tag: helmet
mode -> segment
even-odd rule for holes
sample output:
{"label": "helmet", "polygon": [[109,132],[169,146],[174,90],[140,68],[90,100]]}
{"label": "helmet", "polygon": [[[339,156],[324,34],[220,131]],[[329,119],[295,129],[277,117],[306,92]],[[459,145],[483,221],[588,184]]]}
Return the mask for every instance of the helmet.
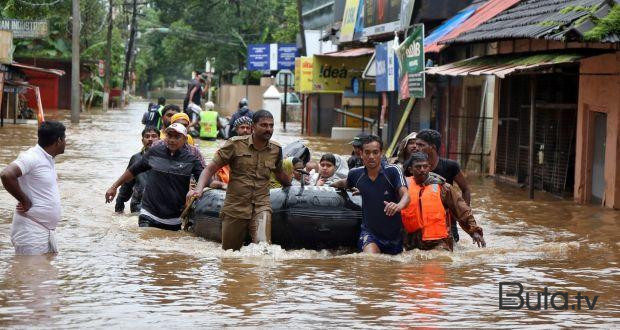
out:
{"label": "helmet", "polygon": [[248,100],[246,98],[242,98],[239,102],[239,108],[241,108],[245,106],[248,106]]}
{"label": "helmet", "polygon": [[210,110],[214,109],[215,106],[213,102],[211,101],[207,101],[205,105],[206,109]]}

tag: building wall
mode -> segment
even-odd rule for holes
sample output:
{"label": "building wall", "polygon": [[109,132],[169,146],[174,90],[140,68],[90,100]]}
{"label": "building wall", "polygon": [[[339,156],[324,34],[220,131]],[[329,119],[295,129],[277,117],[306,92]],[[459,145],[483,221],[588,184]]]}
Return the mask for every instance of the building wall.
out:
{"label": "building wall", "polygon": [[263,95],[268,88],[273,84],[275,84],[275,79],[268,77],[262,77],[259,85],[222,85],[218,92],[217,102],[216,107],[222,116],[230,116],[237,111],[239,102],[242,98],[246,98],[246,92],[249,104],[249,108],[254,111],[258,110],[263,108]]}
{"label": "building wall", "polygon": [[444,107],[448,106],[443,102],[442,116],[446,117],[448,124],[445,130],[445,150],[447,157],[458,161],[464,170],[480,173],[487,173],[490,167],[489,162],[491,152],[494,147],[493,138],[493,116],[495,96],[495,76],[467,76],[460,79],[452,78],[451,87],[452,89],[449,102],[451,102],[449,111]]}
{"label": "building wall", "polygon": [[[16,61],[20,63],[37,66],[42,68],[62,70],[66,73],[58,79],[58,97],[57,108],[62,109],[71,109],[71,64],[70,60],[41,59],[27,58],[17,58]],[[82,68],[80,74],[80,79],[82,80],[88,78],[89,71],[86,68],[86,64],[82,63]]]}
{"label": "building wall", "polygon": [[620,161],[619,144],[620,110],[620,62],[620,52],[587,58],[581,61],[580,72],[578,114],[577,124],[574,199],[581,204],[590,202],[591,191],[592,151],[593,137],[591,112],[603,112],[607,114],[607,130],[605,156],[605,170],[604,174],[606,184],[603,204],[608,207],[620,209],[620,173],[617,165]]}
{"label": "building wall", "polygon": [[[52,74],[41,73],[29,70],[23,70],[27,72],[27,77],[29,84],[39,87],[43,110],[52,109],[58,109],[59,107],[58,93],[59,77]],[[29,89],[26,94],[28,102],[28,106],[33,109],[38,109],[36,94],[33,89]]]}

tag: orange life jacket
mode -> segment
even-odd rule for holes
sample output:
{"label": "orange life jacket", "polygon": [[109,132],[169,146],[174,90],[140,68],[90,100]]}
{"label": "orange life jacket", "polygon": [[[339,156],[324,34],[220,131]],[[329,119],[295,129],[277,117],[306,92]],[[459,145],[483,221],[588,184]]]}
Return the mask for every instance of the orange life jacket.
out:
{"label": "orange life jacket", "polygon": [[422,240],[428,241],[442,239],[448,237],[449,229],[449,215],[446,211],[441,200],[441,188],[439,184],[433,184],[425,186],[420,186],[414,181],[412,177],[407,177],[409,195],[411,200],[409,205],[401,211],[401,216],[404,228],[409,234],[422,229]]}
{"label": "orange life jacket", "polygon": [[217,176],[219,180],[220,181],[227,184],[229,183],[230,175],[230,168],[227,164],[226,166],[220,168],[216,173]]}

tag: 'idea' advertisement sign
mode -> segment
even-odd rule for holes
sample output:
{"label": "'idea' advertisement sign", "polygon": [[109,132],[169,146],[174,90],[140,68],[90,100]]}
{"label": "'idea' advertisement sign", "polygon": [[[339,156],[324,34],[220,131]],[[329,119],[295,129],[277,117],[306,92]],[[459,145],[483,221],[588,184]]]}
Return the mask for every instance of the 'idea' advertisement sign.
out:
{"label": "'idea' advertisement sign", "polygon": [[314,55],[312,87],[314,93],[340,93],[352,88],[352,82],[354,77],[360,77],[370,58],[370,56],[364,56],[348,58],[324,56]]}

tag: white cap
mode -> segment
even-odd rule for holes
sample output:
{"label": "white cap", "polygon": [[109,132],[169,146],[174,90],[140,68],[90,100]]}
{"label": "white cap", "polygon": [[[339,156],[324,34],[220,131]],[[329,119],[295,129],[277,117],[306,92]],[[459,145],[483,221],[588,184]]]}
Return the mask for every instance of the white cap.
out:
{"label": "white cap", "polygon": [[212,101],[208,101],[208,103],[207,101],[205,105],[206,109],[210,110],[213,109],[214,109],[215,105]]}
{"label": "white cap", "polygon": [[173,123],[165,130],[168,131],[175,131],[185,136],[187,136],[187,131],[186,127],[179,123]]}

